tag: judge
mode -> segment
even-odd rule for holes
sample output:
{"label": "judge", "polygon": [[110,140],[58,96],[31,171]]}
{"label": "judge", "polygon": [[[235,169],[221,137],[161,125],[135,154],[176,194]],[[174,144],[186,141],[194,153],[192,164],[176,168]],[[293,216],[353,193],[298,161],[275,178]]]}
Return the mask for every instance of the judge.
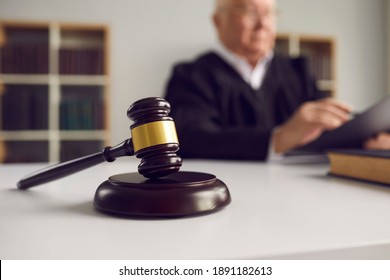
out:
{"label": "judge", "polygon": [[[337,128],[348,120],[351,112],[350,106],[326,97],[317,89],[315,81],[309,73],[307,62],[302,58],[291,58],[278,55],[273,51],[276,32],[274,0],[217,0],[215,10],[212,18],[220,42],[216,49],[200,55],[195,61],[177,64],[167,85],[165,97],[172,107],[171,115],[175,120],[177,132],[180,140],[180,156],[187,157],[229,159],[244,159],[265,160],[314,140],[325,131]],[[370,145],[377,147],[378,143],[371,139]]]}

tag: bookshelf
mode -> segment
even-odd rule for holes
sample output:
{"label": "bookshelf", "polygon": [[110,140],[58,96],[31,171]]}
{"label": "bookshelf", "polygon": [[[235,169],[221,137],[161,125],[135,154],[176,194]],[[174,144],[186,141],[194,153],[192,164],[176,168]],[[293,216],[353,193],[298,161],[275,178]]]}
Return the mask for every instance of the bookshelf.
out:
{"label": "bookshelf", "polygon": [[7,163],[18,162],[56,162],[68,160],[101,150],[109,142],[110,132],[108,124],[108,109],[110,81],[109,68],[109,29],[106,25],[92,24],[73,24],[57,22],[32,22],[0,21],[0,131],[5,156],[3,161]]}
{"label": "bookshelf", "polygon": [[306,56],[309,60],[309,69],[316,79],[318,88],[329,96],[334,98],[336,95],[336,90],[335,55],[336,45],[334,37],[309,35],[305,35],[289,33],[282,33],[277,35],[275,51],[292,57],[301,55]]}

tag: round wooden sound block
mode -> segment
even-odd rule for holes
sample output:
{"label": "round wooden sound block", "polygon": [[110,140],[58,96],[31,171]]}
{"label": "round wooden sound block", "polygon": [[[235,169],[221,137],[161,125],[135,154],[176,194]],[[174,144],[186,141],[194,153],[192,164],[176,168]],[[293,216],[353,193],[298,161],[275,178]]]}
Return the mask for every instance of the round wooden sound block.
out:
{"label": "round wooden sound block", "polygon": [[155,179],[148,179],[137,173],[130,173],[120,174],[112,176],[98,187],[94,199],[94,206],[99,210],[113,214],[136,216],[163,217],[175,217],[211,213],[231,203],[231,198],[227,186],[213,175],[205,173],[181,171],[161,178]]}

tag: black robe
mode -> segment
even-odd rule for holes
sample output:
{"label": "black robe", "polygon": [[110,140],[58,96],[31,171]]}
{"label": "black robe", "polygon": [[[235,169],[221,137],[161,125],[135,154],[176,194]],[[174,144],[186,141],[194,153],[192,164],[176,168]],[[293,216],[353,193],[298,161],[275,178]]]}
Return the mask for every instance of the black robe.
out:
{"label": "black robe", "polygon": [[302,103],[324,97],[316,87],[315,82],[309,73],[306,60],[302,58],[291,58],[275,55],[270,62],[260,90],[254,90],[233,68],[214,52],[210,52],[201,56],[192,62],[179,64],[174,67],[173,72],[166,89],[165,98],[172,106],[171,115],[175,122],[180,144],[179,155],[183,157],[225,159],[266,160],[268,153],[271,133],[274,128],[287,120]]}

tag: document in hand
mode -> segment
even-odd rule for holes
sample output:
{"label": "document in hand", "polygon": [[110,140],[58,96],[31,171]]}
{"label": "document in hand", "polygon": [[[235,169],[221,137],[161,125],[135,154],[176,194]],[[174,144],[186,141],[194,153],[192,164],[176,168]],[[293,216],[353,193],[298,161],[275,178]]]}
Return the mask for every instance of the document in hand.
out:
{"label": "document in hand", "polygon": [[390,96],[387,96],[366,110],[335,130],[323,133],[318,139],[298,149],[300,151],[323,152],[329,149],[338,148],[361,148],[363,141],[383,131],[390,131]]}
{"label": "document in hand", "polygon": [[339,176],[374,182],[390,185],[390,150],[374,150],[352,149],[336,149],[328,151],[328,155],[330,163],[330,169],[329,174]]}

